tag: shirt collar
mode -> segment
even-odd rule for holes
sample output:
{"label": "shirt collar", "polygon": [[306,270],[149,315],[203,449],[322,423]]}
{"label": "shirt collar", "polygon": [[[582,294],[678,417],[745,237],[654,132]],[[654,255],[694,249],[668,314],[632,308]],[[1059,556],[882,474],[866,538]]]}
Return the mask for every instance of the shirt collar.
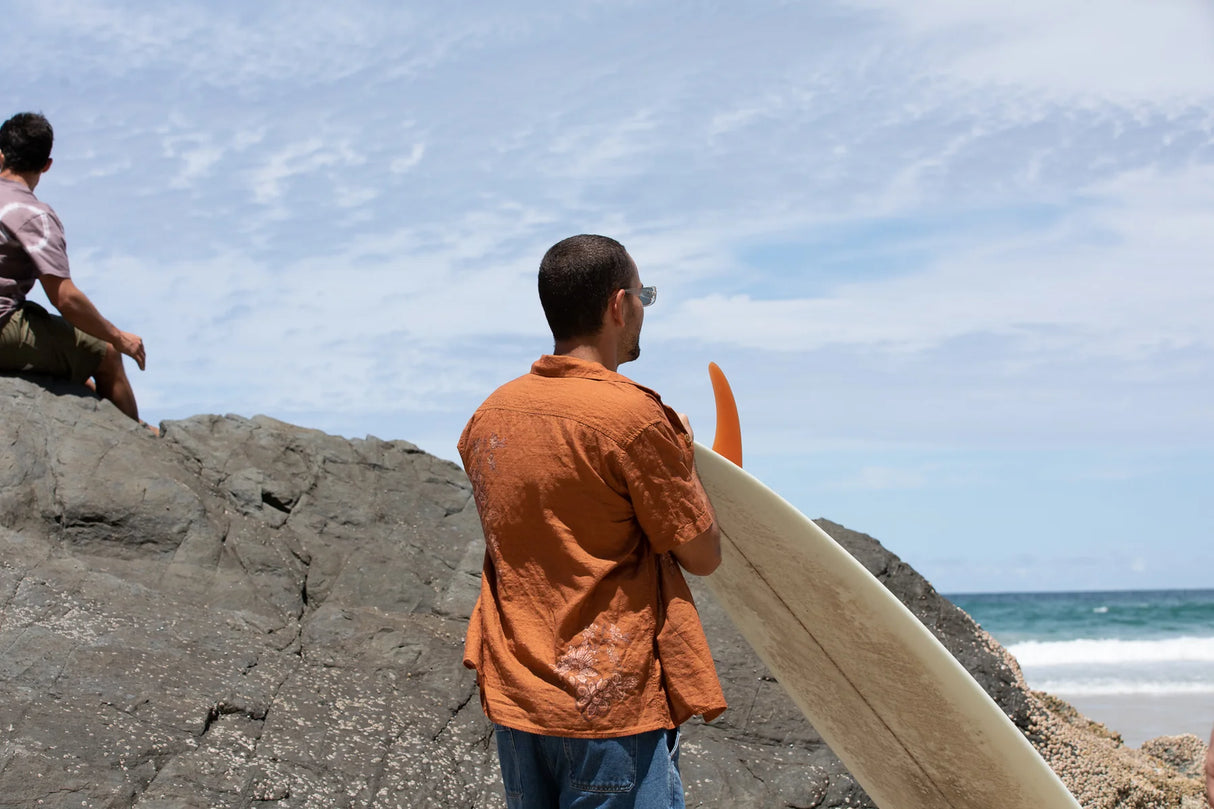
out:
{"label": "shirt collar", "polygon": [[0,177],[0,183],[13,186],[18,192],[22,192],[32,197],[36,197],[33,192],[26,183],[20,180],[2,177]]}
{"label": "shirt collar", "polygon": [[555,378],[583,378],[595,380],[621,383],[633,386],[651,395],[660,401],[658,394],[623,375],[608,369],[599,363],[566,355],[549,355],[542,355],[531,367],[531,373],[541,376]]}
{"label": "shirt collar", "polygon": [[554,355],[549,354],[541,356],[532,366],[531,372],[541,376],[550,377],[575,377],[595,379],[606,381],[631,381],[617,373],[609,370],[599,363],[567,355]]}

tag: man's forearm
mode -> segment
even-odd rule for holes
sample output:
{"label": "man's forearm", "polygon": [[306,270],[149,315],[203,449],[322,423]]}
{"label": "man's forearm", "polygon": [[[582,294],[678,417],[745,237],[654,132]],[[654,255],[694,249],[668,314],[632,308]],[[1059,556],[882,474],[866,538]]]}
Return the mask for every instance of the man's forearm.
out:
{"label": "man's forearm", "polygon": [[74,326],[84,332],[116,346],[120,343],[121,331],[104,317],[87,296],[77,288],[64,291],[54,303],[62,315]]}
{"label": "man's forearm", "polygon": [[122,331],[101,315],[88,297],[68,278],[43,275],[40,279],[50,301],[69,323],[78,329],[108,343],[121,354],[132,357],[142,371],[146,366],[146,351],[141,338],[135,334]]}

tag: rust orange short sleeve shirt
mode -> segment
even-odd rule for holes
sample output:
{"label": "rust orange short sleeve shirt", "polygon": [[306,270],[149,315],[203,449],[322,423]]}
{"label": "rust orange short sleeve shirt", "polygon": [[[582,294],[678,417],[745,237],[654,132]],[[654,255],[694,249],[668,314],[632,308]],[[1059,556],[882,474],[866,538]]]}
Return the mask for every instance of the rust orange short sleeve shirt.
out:
{"label": "rust orange short sleeve shirt", "polygon": [[484,712],[495,723],[540,734],[588,738],[617,736],[673,727],[696,713],[713,718],[726,708],[709,649],[681,572],[667,552],[707,531],[714,517],[694,470],[690,437],[657,394],[600,365],[565,356],[543,356],[528,374],[497,389],[476,412],[462,434],[458,448],[472,485],[486,540],[486,555],[480,594],[467,633],[464,664],[477,670]]}

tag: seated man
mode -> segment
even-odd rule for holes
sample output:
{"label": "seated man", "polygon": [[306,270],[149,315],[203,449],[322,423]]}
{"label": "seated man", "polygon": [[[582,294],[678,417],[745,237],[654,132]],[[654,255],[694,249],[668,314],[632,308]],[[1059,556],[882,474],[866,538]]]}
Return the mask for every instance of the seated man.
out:
{"label": "seated man", "polygon": [[[88,385],[135,421],[140,420],[135,398],[123,366],[122,354],[133,357],[141,370],[145,367],[145,350],[141,337],[118,329],[107,320],[71,279],[62,224],[52,209],[32,194],[41,177],[52,165],[53,130],[44,115],[21,112],[0,125],[0,372],[24,372],[45,374]],[[48,298],[63,317],[50,314],[40,305],[25,299],[38,279]]]}

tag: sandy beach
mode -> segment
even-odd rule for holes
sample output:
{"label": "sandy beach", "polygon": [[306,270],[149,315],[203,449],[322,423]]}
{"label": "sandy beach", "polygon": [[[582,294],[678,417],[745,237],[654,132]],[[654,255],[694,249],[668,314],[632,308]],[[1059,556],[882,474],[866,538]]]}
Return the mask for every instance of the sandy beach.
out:
{"label": "sandy beach", "polygon": [[1069,703],[1090,719],[1101,723],[1121,735],[1128,746],[1137,747],[1151,738],[1191,733],[1204,740],[1208,739],[1214,723],[1214,693],[1157,696],[1145,695],[1071,695],[1060,693],[1054,695]]}

